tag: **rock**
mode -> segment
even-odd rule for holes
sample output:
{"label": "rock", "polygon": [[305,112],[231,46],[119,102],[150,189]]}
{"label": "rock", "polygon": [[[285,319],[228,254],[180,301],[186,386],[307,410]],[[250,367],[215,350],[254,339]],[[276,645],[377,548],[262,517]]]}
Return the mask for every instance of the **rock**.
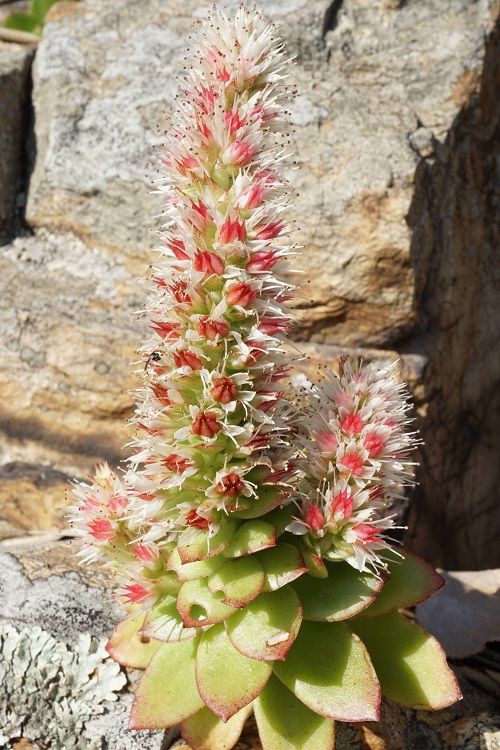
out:
{"label": "rock", "polygon": [[[0,594],[2,602],[2,627],[11,626],[18,632],[25,632],[35,642],[41,629],[46,634],[43,638],[51,637],[83,659],[82,636],[87,633],[98,639],[107,638],[123,612],[111,596],[111,578],[95,566],[89,567],[78,565],[74,557],[75,548],[62,540],[45,542],[42,538],[36,544],[33,540],[0,542]],[[80,742],[70,747],[79,749],[106,750],[160,750],[175,737],[175,732],[150,731],[128,732],[128,715],[132,698],[130,690],[120,692],[117,702],[101,701],[91,695],[90,688],[86,685],[86,701],[97,701],[91,717],[83,716],[83,724],[76,736],[64,735],[66,743],[71,739]],[[56,750],[67,750],[69,744],[53,744],[65,726],[67,700],[76,699],[77,678],[61,698],[61,706],[53,708],[53,693],[46,695],[46,730],[51,734],[45,737]],[[30,747],[26,740],[38,738],[34,728],[28,720],[23,727],[24,747]],[[120,687],[127,680],[119,674],[118,678],[111,676]],[[56,727],[50,718],[54,711],[61,726]],[[29,696],[19,695],[19,704],[28,703]],[[29,691],[29,679],[25,680],[25,689]],[[0,735],[7,730],[2,725]],[[17,738],[17,733],[10,736]]]}
{"label": "rock", "polygon": [[13,231],[16,211],[25,200],[25,196],[21,193],[25,176],[25,140],[28,118],[30,74],[33,51],[32,46],[0,42],[0,216],[0,245]]}
{"label": "rock", "polygon": [[[320,0],[290,0],[284,3],[261,3],[268,16],[278,23],[298,63],[294,75],[299,93],[290,110],[295,133],[292,142],[300,171],[288,173],[300,195],[294,213],[304,248],[297,261],[312,283],[298,303],[304,325],[300,337],[351,345],[386,346],[407,334],[415,325],[412,303],[414,282],[410,258],[410,235],[405,220],[413,194],[413,176],[423,154],[443,143],[467,92],[474,87],[484,53],[483,37],[491,25],[492,1],[479,4],[466,0],[427,1],[394,7],[370,0],[346,0],[335,17]],[[163,111],[171,105],[175,89],[174,73],[181,67],[192,19],[206,13],[210,2],[146,0],[139,6],[129,0],[87,0],[84,5],[63,4],[50,15],[36,59],[34,98],[37,121],[37,162],[29,193],[28,218],[33,225],[73,231],[93,241],[134,255],[151,245],[150,218],[158,204],[148,195],[144,180],[146,165],[167,121]]]}

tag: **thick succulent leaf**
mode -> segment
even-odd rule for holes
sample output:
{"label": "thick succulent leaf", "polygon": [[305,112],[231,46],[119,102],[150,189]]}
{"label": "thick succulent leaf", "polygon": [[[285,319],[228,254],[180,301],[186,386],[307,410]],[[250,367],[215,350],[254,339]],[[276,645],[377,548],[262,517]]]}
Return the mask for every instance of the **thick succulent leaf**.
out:
{"label": "thick succulent leaf", "polygon": [[213,574],[226,560],[220,555],[195,562],[183,564],[180,558],[179,552],[176,547],[171,554],[168,561],[168,567],[176,573],[178,581],[183,582],[207,577]]}
{"label": "thick succulent leaf", "polygon": [[258,596],[262,591],[264,584],[264,571],[262,566],[255,556],[246,556],[246,557],[229,560],[208,579],[208,588],[214,594],[218,592],[223,592],[222,602],[233,607],[243,607]]}
{"label": "thick succulent leaf", "polygon": [[152,641],[148,636],[140,634],[145,618],[145,613],[142,611],[137,612],[135,611],[121,622],[120,622],[112,634],[106,645],[106,649],[113,659],[123,666],[131,668],[145,669],[153,656],[161,645],[160,641]]}
{"label": "thick succulent leaf", "polygon": [[272,675],[262,692],[254,702],[254,710],[263,750],[334,750],[334,724],[331,720],[318,715],[310,710],[289,691],[277,678]]}
{"label": "thick succulent leaf", "polygon": [[371,604],[383,585],[383,581],[368,573],[361,573],[345,562],[327,563],[328,577],[324,578],[305,576],[296,581],[293,586],[299,596],[303,608],[304,618],[308,620],[333,622],[347,619],[359,613]]}
{"label": "thick succulent leaf", "polygon": [[319,623],[304,621],[295,642],[289,652],[285,661],[273,664],[274,672],[287,687],[311,710],[321,715],[344,722],[377,720],[379,716],[380,700],[380,687],[374,670],[365,648],[359,639],[351,633],[344,623]]}
{"label": "thick succulent leaf", "polygon": [[195,660],[199,639],[192,639],[161,645],[148,666],[136,690],[130,718],[130,729],[159,729],[173,726],[191,715],[203,707],[203,702],[197,688],[195,674]]}
{"label": "thick succulent leaf", "polygon": [[196,678],[199,692],[208,708],[226,721],[254,699],[260,693],[271,673],[271,666],[267,663],[250,659],[239,652],[232,644],[222,624],[218,624],[208,629],[202,636],[196,658]]}
{"label": "thick succulent leaf", "polygon": [[177,547],[180,559],[182,563],[189,563],[207,559],[216,556],[226,549],[233,537],[237,526],[235,522],[225,522],[214,536],[210,537],[208,532],[198,530],[191,528],[188,529],[180,535]]}
{"label": "thick succulent leaf", "polygon": [[395,610],[399,608],[410,607],[423,601],[443,585],[443,580],[433,567],[423,560],[416,556],[407,552],[391,552],[386,554],[390,559],[388,567],[389,576],[373,604],[363,612],[362,617],[375,617]]}
{"label": "thick succulent leaf", "polygon": [[180,729],[182,737],[192,750],[231,750],[237,742],[243,729],[246,720],[252,711],[252,706],[248,704],[225,723],[211,711],[205,707],[181,723]]}
{"label": "thick succulent leaf", "polygon": [[192,627],[185,627],[176,605],[176,600],[168,596],[158,605],[147,613],[140,635],[166,642],[177,641],[194,637],[200,634],[200,629]]}
{"label": "thick succulent leaf", "polygon": [[234,646],[243,654],[253,659],[265,661],[284,660],[298,633],[302,620],[302,611],[299,600],[292,588],[288,587],[269,593],[264,593],[225,623],[227,632]]}
{"label": "thick succulent leaf", "polygon": [[223,553],[225,557],[239,557],[250,554],[276,545],[276,536],[274,527],[264,521],[256,520],[245,522],[234,534],[230,544],[226,548]]}
{"label": "thick succulent leaf", "polygon": [[251,519],[258,518],[273,510],[283,502],[283,489],[278,486],[263,486],[259,491],[258,497],[252,499],[247,508],[240,509],[233,514],[235,517],[243,519]]}
{"label": "thick succulent leaf", "polygon": [[443,651],[437,640],[425,632],[422,628],[398,613],[390,614],[371,619],[353,621],[352,625],[367,647],[385,695],[403,705],[415,708],[425,708],[440,709],[455,703],[461,696],[455,676],[449,668]]}
{"label": "thick succulent leaf", "polygon": [[328,570],[322,558],[306,548],[305,547],[302,551],[303,558],[305,563],[308,567],[310,575],[317,578],[328,578]]}
{"label": "thick succulent leaf", "polygon": [[217,623],[231,616],[236,610],[221,601],[222,596],[219,594],[212,594],[205,579],[188,581],[182,585],[177,598],[177,608],[183,622],[186,627],[200,627]]}
{"label": "thick succulent leaf", "polygon": [[273,591],[289,583],[305,573],[308,569],[305,565],[300,551],[293,545],[285,543],[280,543],[275,547],[258,553],[257,556],[265,571],[264,591]]}

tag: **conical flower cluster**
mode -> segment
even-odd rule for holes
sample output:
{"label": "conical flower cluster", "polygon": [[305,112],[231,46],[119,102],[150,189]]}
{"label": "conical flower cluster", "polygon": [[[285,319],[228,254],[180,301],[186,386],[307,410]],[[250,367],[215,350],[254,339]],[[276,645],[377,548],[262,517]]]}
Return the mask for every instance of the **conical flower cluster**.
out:
{"label": "conical flower cluster", "polygon": [[285,278],[287,258],[293,249],[287,238],[288,191],[278,169],[286,155],[284,109],[290,93],[287,81],[290,66],[275,30],[255,11],[241,7],[232,21],[216,10],[197,28],[195,52],[185,77],[162,161],[165,220],[162,251],[153,272],[146,313],[151,335],[142,350],[144,384],[138,395],[133,453],[122,476],[101,465],[89,485],[77,485],[71,516],[86,560],[105,559],[117,578],[117,595],[129,612],[110,638],[108,652],[124,666],[146,670],[135,693],[131,728],[162,728],[178,724],[192,750],[218,750],[235,746],[247,716],[254,711],[264,750],[328,750],[334,744],[334,721],[364,721],[378,718],[381,692],[405,705],[439,707],[457,700],[458,689],[437,642],[396,611],[428,597],[442,583],[431,567],[411,555],[392,551],[385,531],[393,524],[384,511],[407,479],[407,455],[414,440],[406,431],[407,398],[392,373],[341,360],[341,373],[314,387],[304,414],[289,402],[284,385],[289,363],[283,348],[290,323],[286,303],[294,290]]}

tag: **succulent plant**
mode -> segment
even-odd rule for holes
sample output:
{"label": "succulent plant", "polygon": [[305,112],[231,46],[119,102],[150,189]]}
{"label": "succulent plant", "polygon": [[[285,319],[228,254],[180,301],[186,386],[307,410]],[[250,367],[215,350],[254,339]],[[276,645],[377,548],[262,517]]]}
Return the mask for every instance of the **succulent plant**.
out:
{"label": "succulent plant", "polygon": [[233,21],[217,11],[198,25],[195,53],[187,71],[162,161],[164,173],[157,187],[166,193],[163,249],[152,275],[146,314],[152,334],[142,349],[144,384],[138,395],[133,456],[123,477],[101,465],[90,486],[78,484],[72,517],[87,560],[105,558],[118,579],[117,595],[130,611],[109,639],[108,652],[123,666],[144,670],[133,704],[130,727],[140,729],[179,726],[193,750],[232,748],[253,709],[264,750],[314,750],[334,747],[334,721],[355,722],[377,720],[382,694],[407,706],[440,709],[461,697],[439,644],[401,611],[423,600],[442,584],[439,576],[428,564],[390,544],[394,520],[386,510],[411,478],[409,454],[417,441],[408,428],[408,398],[392,367],[383,369],[342,358],[337,375],[327,372],[296,399],[285,382],[291,361],[284,345],[291,318],[285,306],[294,289],[286,279],[288,260],[298,249],[290,243],[284,214],[289,205],[289,189],[277,169],[287,155],[285,106],[295,92],[286,82],[292,68],[277,34],[256,11],[240,7]]}
{"label": "succulent plant", "polygon": [[42,33],[46,16],[52,6],[56,4],[59,0],[31,0],[29,7],[27,12],[14,12],[9,14],[4,22],[4,27],[20,31],[33,33],[39,37]]}

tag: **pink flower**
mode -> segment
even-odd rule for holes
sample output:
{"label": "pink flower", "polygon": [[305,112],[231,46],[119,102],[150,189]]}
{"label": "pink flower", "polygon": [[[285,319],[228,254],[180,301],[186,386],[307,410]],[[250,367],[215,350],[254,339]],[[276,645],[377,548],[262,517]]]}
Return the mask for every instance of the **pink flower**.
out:
{"label": "pink flower", "polygon": [[350,413],[341,421],[341,428],[345,434],[351,437],[355,435],[360,433],[363,427],[363,422],[359,415],[354,413]]}
{"label": "pink flower", "polygon": [[113,526],[110,520],[105,518],[97,518],[92,520],[89,524],[89,530],[91,534],[96,540],[101,541],[107,541],[114,536],[114,531]]}
{"label": "pink flower", "polygon": [[191,428],[192,432],[197,435],[208,438],[212,438],[221,430],[221,426],[218,421],[217,416],[212,412],[208,411],[206,412],[201,412],[195,419]]}
{"label": "pink flower", "polygon": [[252,254],[247,264],[246,270],[251,273],[257,273],[270,270],[276,263],[278,259],[277,255],[278,251],[277,249],[269,249],[271,250],[257,251]]}
{"label": "pink flower", "polygon": [[207,316],[203,316],[199,321],[197,325],[197,332],[202,336],[209,340],[215,340],[217,336],[226,337],[229,332],[229,326],[223,321],[211,319]]}
{"label": "pink flower", "polygon": [[224,404],[228,403],[235,400],[238,394],[238,390],[233,380],[229,377],[221,377],[214,380],[210,393],[214,400]]}
{"label": "pink flower", "polygon": [[319,450],[325,453],[335,453],[338,447],[338,443],[337,439],[333,433],[324,431],[320,431],[316,433],[316,439],[318,446]]}
{"label": "pink flower", "polygon": [[217,254],[206,251],[197,251],[194,260],[194,267],[196,271],[199,271],[204,273],[220,275],[224,272],[224,264],[221,258]]}
{"label": "pink flower", "polygon": [[385,442],[383,438],[375,433],[369,433],[364,439],[364,445],[370,456],[373,457],[379,455],[383,450],[385,446]]}
{"label": "pink flower", "polygon": [[219,481],[215,486],[215,490],[220,494],[222,494],[228,497],[236,497],[241,494],[243,487],[243,483],[240,476],[237,472],[230,472]]}
{"label": "pink flower", "polygon": [[349,452],[340,460],[340,464],[351,472],[354,476],[359,476],[363,470],[364,462],[363,458],[355,452]]}
{"label": "pink flower", "polygon": [[177,473],[183,473],[187,469],[193,466],[192,462],[186,458],[176,454],[172,453],[167,456],[162,460],[162,464],[170,471]]}
{"label": "pink flower", "polygon": [[341,514],[342,518],[345,519],[349,518],[352,514],[353,510],[354,500],[352,496],[348,490],[344,490],[336,494],[331,501],[331,510],[333,514]]}
{"label": "pink flower", "polygon": [[272,239],[278,236],[282,231],[284,227],[284,222],[277,220],[279,221],[274,221],[260,227],[261,228],[257,227],[258,231],[255,235],[255,240],[265,240]]}
{"label": "pink flower", "polygon": [[186,516],[186,522],[189,526],[203,530],[208,529],[209,525],[209,520],[201,516],[197,513],[196,509],[191,509]]}
{"label": "pink flower", "polygon": [[144,544],[138,543],[131,549],[135,557],[142,562],[146,563],[151,562],[155,560],[157,556],[157,552]]}
{"label": "pink flower", "polygon": [[224,120],[230,134],[234,135],[238,129],[240,129],[245,123],[245,121],[239,117],[239,114],[237,110],[234,109],[227,113],[226,114]]}
{"label": "pink flower", "polygon": [[304,514],[304,520],[314,534],[320,531],[324,527],[326,522],[323,514],[320,508],[316,505],[308,504],[305,509]]}
{"label": "pink flower", "polygon": [[185,366],[189,367],[193,370],[201,370],[203,366],[202,361],[199,356],[195,353],[186,349],[184,349],[174,353],[174,360],[177,367],[181,367]]}
{"label": "pink flower", "polygon": [[380,530],[375,526],[371,524],[365,524],[363,523],[353,527],[359,541],[363,544],[368,544],[380,541]]}
{"label": "pink flower", "polygon": [[228,244],[237,240],[240,241],[244,241],[247,236],[245,224],[237,219],[231,220],[229,217],[222,225],[219,231],[219,242],[222,244]]}
{"label": "pink flower", "polygon": [[136,583],[135,584],[131,584],[125,587],[124,599],[129,602],[134,603],[138,603],[143,601],[149,597],[149,592],[143,585]]}
{"label": "pink flower", "polygon": [[246,307],[252,303],[257,296],[257,292],[250,287],[246,282],[237,282],[229,287],[227,291],[226,298],[229,304],[234,306],[237,305],[242,307]]}
{"label": "pink flower", "polygon": [[226,163],[235,166],[242,166],[248,163],[254,154],[255,147],[247,141],[235,141],[225,150],[225,159]]}

